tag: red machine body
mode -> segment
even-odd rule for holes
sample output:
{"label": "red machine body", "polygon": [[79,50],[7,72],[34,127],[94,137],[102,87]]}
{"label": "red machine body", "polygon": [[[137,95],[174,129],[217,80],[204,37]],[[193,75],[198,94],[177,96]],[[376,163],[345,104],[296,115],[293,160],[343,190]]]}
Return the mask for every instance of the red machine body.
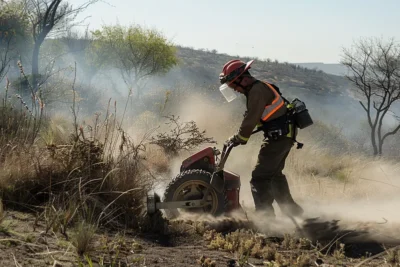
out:
{"label": "red machine body", "polygon": [[[191,169],[200,169],[208,172],[211,174],[216,171],[216,167],[217,157],[220,153],[216,148],[208,147],[200,151],[185,159],[182,163],[180,172]],[[226,212],[230,212],[236,209],[240,208],[239,196],[241,183],[240,182],[240,177],[238,174],[225,170],[223,171],[224,185],[224,189],[228,203]]]}
{"label": "red machine body", "polygon": [[199,169],[208,170],[206,171],[214,170],[216,165],[216,156],[215,149],[211,147],[208,147],[196,153],[185,159],[182,163],[181,168],[181,172],[185,170],[192,169]]}
{"label": "red machine body", "polygon": [[228,202],[227,212],[230,212],[240,208],[239,197],[241,183],[240,182],[240,177],[239,175],[229,171],[224,170],[225,191]]}

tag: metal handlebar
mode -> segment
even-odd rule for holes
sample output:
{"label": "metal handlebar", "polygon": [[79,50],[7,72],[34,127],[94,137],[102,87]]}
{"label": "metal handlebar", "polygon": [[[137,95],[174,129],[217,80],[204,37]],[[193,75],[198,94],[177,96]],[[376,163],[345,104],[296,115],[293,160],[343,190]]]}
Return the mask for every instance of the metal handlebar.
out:
{"label": "metal handlebar", "polygon": [[[234,146],[234,143],[230,141],[228,141],[224,143],[223,148],[221,154],[220,162],[219,163],[217,167],[217,171],[221,170],[223,169],[229,155],[231,151]],[[262,131],[262,128],[258,128],[252,132],[252,135],[261,131]]]}
{"label": "metal handlebar", "polygon": [[231,151],[234,146],[233,142],[227,142],[225,143],[224,143],[219,163],[217,167],[217,170],[221,170],[223,169],[229,155]]}

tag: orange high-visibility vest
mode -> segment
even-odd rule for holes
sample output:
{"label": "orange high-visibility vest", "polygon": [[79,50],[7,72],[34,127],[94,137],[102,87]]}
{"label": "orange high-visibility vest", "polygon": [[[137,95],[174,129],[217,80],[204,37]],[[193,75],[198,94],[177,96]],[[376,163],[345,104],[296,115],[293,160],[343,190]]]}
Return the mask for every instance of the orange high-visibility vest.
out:
{"label": "orange high-visibility vest", "polygon": [[270,105],[265,106],[264,112],[262,113],[261,120],[265,122],[277,111],[283,106],[284,106],[284,100],[274,88],[273,86],[268,83],[265,82],[265,83],[272,91],[275,95],[275,97],[273,101]]}

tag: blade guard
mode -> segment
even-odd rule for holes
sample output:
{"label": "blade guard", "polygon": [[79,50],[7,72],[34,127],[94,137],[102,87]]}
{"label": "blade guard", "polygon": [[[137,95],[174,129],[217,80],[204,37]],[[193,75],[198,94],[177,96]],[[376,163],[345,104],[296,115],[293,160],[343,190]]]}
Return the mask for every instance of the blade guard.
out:
{"label": "blade guard", "polygon": [[147,195],[147,214],[151,215],[155,214],[157,210],[156,205],[156,204],[160,202],[160,196],[155,193],[153,194],[151,194]]}
{"label": "blade guard", "polygon": [[233,142],[227,141],[229,142],[224,143],[224,146],[221,155],[221,159],[217,167],[215,172],[212,174],[210,182],[211,186],[219,193],[223,193],[225,184],[224,175],[224,166],[227,159],[229,155],[231,150],[234,146]]}

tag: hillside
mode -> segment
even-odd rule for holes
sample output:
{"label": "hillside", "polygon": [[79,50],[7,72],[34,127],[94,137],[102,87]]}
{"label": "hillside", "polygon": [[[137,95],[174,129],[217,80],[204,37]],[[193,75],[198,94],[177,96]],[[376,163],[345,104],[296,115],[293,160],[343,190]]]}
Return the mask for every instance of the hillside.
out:
{"label": "hillside", "polygon": [[[359,130],[360,121],[364,119],[364,114],[359,104],[348,91],[351,85],[345,77],[328,74],[324,72],[313,69],[309,69],[292,64],[273,61],[265,61],[256,59],[250,71],[252,75],[260,79],[275,83],[287,97],[292,99],[299,98],[306,102],[309,109],[312,113],[314,118],[320,120],[335,124],[339,127],[345,126],[344,133],[352,133]],[[219,84],[218,77],[224,64],[228,61],[237,57],[231,55],[221,54],[212,51],[196,50],[190,48],[178,47],[178,56],[180,60],[180,65],[169,72],[167,75],[153,79],[148,85],[150,87],[157,86],[173,90],[178,86],[198,91],[202,88],[207,88],[207,94],[214,94],[216,98],[221,97],[218,88]],[[239,57],[242,61],[248,61],[253,58]]]}
{"label": "hillside", "polygon": [[[251,73],[258,78],[267,80],[273,83],[279,84],[281,88],[294,88],[305,89],[317,93],[341,93],[349,84],[346,78],[328,74],[322,71],[307,68],[293,64],[287,63],[282,63],[275,61],[268,61],[256,59],[252,66]],[[214,51],[196,50],[189,48],[178,46],[178,56],[181,61],[180,65],[160,80],[164,83],[169,81],[173,78],[177,78],[181,80],[186,80],[196,85],[210,86],[214,86],[218,85],[218,76],[221,71],[223,65],[229,60],[238,58],[244,61],[248,61],[254,58],[240,57],[224,54],[220,54]]]}
{"label": "hillside", "polygon": [[[305,101],[314,118],[335,124],[339,127],[346,126],[346,131],[350,132],[358,129],[360,121],[364,119],[364,114],[359,104],[348,91],[351,85],[345,77],[329,74],[322,71],[288,63],[268,60],[256,59],[250,71],[255,77],[276,84],[288,99],[300,98]],[[219,84],[218,78],[224,64],[230,60],[238,58],[246,62],[254,58],[222,54],[214,50],[198,50],[187,47],[177,46],[177,56],[180,63],[165,75],[153,77],[146,82],[148,93],[154,89],[173,90],[178,88],[188,92],[204,92],[216,101],[224,101],[218,90]],[[78,81],[85,81],[85,65],[79,66],[80,59],[84,56],[83,51],[65,53],[68,49],[62,40],[46,40],[44,51],[54,51],[52,57],[56,58],[56,65],[60,68],[64,68],[69,65],[73,67],[74,61],[78,61]],[[92,87],[105,88],[107,96],[118,95],[122,98],[125,94],[126,86],[123,82],[119,71],[106,66],[96,74],[93,80]],[[242,108],[240,100],[230,105],[237,105],[238,110]],[[64,51],[61,57],[55,55]],[[349,130],[348,125],[352,126]],[[15,71],[18,76],[18,70]]]}
{"label": "hillside", "polygon": [[[250,70],[251,74],[260,79],[275,83],[288,98],[300,98],[306,102],[310,110],[315,114],[315,118],[332,121],[339,121],[341,125],[354,125],[354,117],[357,117],[357,121],[364,117],[358,102],[353,99],[347,91],[351,87],[346,77],[328,74],[320,70],[306,68],[298,65],[267,60],[256,59]],[[223,99],[218,90],[219,84],[218,77],[224,64],[229,60],[238,58],[246,62],[254,58],[242,57],[218,53],[214,50],[197,50],[186,47],[177,46],[177,56],[180,63],[165,75],[151,78],[146,84],[149,91],[155,88],[160,88],[170,90],[177,88],[188,90],[203,91],[214,96],[210,99]],[[77,78],[78,82],[84,82],[87,66],[79,64],[84,56],[84,50],[69,51],[67,43],[61,39],[47,39],[44,45],[42,57],[46,60],[55,59],[55,67],[63,69],[67,66],[73,66],[76,60],[78,69]],[[104,87],[108,96],[117,94],[122,98],[125,94],[126,86],[121,79],[120,72],[106,65],[104,68],[98,71],[93,80],[92,86],[99,88]],[[10,77],[19,75],[19,70],[16,68],[9,72]],[[87,40],[80,40],[80,42],[87,42]],[[70,80],[74,76],[70,74]],[[81,44],[82,48],[87,46]],[[85,94],[90,94],[89,90]],[[29,69],[29,63],[26,67]]]}
{"label": "hillside", "polygon": [[294,63],[297,65],[310,69],[314,69],[320,70],[326,73],[334,75],[343,76],[346,74],[347,70],[343,65],[339,64],[331,63],[333,64],[318,62],[311,62],[307,63]]}
{"label": "hillside", "polygon": [[[350,136],[359,131],[365,120],[365,115],[359,103],[350,91],[351,85],[345,77],[329,74],[317,69],[310,69],[300,65],[268,60],[261,60],[256,58],[250,72],[257,78],[268,81],[277,85],[288,99],[298,98],[305,101],[315,120],[319,120],[332,124],[343,129],[343,133]],[[229,60],[238,58],[246,62],[254,58],[222,54],[214,50],[198,50],[187,47],[177,46],[177,56],[180,63],[165,75],[153,77],[146,82],[147,92],[155,90],[172,90],[179,89],[188,92],[200,92],[211,96],[208,101],[224,101],[218,89],[219,85],[218,77],[224,64]],[[77,81],[85,83],[87,65],[79,65],[84,57],[84,50],[69,52],[66,41],[54,39],[47,39],[42,50],[47,52],[42,55],[45,59],[55,58],[57,68],[62,69],[73,65],[76,60],[78,66]],[[126,86],[122,79],[119,71],[108,66],[104,66],[96,74],[91,85],[103,91],[104,96],[111,97],[119,97],[123,100],[126,93]],[[229,105],[241,112],[244,108],[243,101],[235,101]],[[92,95],[93,90],[86,90],[82,93],[88,99],[97,99],[100,95]],[[99,101],[94,101],[90,106],[90,112],[97,108]],[[18,78],[19,70],[15,68],[14,75]],[[161,102],[165,93],[158,94]],[[71,81],[74,75],[70,74]]]}
{"label": "hillside", "polygon": [[[171,70],[164,76],[154,77],[147,83],[148,87],[161,84],[165,87],[173,87],[177,84],[190,84],[197,87],[215,87],[219,85],[218,77],[224,64],[230,60],[235,59],[240,59],[246,62],[255,59],[250,72],[256,77],[276,84],[283,89],[297,89],[306,90],[316,94],[323,94],[336,95],[344,92],[349,86],[349,82],[345,77],[329,74],[321,70],[316,69],[314,65],[307,67],[303,64],[292,64],[287,62],[283,62],[268,60],[262,60],[257,58],[243,57],[218,53],[214,50],[198,50],[186,47],[176,46],[179,64]],[[63,39],[47,39],[45,42],[42,56],[47,60],[53,57],[56,61],[55,65],[62,68],[68,65],[73,65],[75,60],[78,62],[78,67],[85,72],[85,66],[79,66],[79,63],[84,55],[84,50],[74,49],[68,48],[67,42],[72,43],[74,41],[63,41]],[[110,73],[110,68],[106,67],[98,75],[98,79],[102,78],[104,73]],[[13,70],[17,76],[20,71],[16,67]],[[115,71],[116,76],[111,78],[119,78],[119,72]],[[78,40],[85,43],[88,40]],[[88,46],[80,44],[83,47]]]}

